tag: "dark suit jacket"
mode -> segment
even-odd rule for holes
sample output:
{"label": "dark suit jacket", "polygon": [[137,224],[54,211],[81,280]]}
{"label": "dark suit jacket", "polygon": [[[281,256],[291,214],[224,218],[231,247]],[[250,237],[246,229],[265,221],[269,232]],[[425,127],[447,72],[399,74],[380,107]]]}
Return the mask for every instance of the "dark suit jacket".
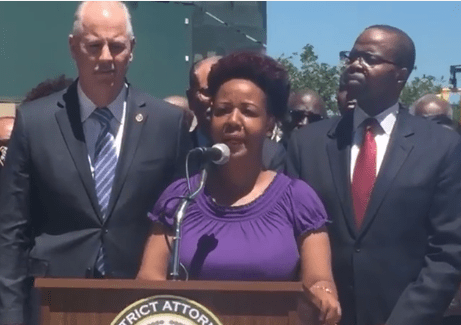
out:
{"label": "dark suit jacket", "polygon": [[187,128],[183,122],[183,113],[175,107],[129,87],[124,134],[108,210],[108,216],[103,222],[99,209],[80,117],[76,87],[76,82],[66,90],[24,105],[18,111],[6,161],[1,180],[3,188],[0,194],[0,254],[2,261],[0,265],[0,323],[21,322],[26,291],[25,284],[29,276],[84,277],[92,274],[101,239],[104,243],[110,277],[134,278],[137,273],[151,222],[147,217],[147,213],[153,206],[158,197],[178,172],[182,173],[185,154],[191,147]]}
{"label": "dark suit jacket", "polygon": [[329,230],[332,252],[333,272],[338,289],[343,312],[341,324],[352,325],[438,325],[443,313],[454,295],[461,278],[461,152],[460,139],[457,134],[434,123],[411,115],[401,108],[382,164],[375,184],[361,230],[356,228],[350,189],[350,153],[353,123],[352,114],[312,124],[294,133],[288,146],[287,173],[307,181],[321,198],[332,221]]}
{"label": "dark suit jacket", "polygon": [[266,169],[271,170],[277,171],[281,171],[285,168],[286,150],[282,144],[268,138],[266,138],[263,144],[262,157],[263,165]]}

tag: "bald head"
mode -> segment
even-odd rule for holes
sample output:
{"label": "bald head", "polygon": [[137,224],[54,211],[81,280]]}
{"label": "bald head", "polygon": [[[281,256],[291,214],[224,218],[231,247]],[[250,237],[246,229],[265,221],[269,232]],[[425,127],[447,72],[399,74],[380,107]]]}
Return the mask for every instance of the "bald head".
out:
{"label": "bald head", "polygon": [[133,36],[128,12],[125,6],[119,2],[102,2],[85,2],[78,8],[74,25],[75,34],[69,36],[69,43],[72,55],[76,63],[79,75],[79,83],[86,96],[98,107],[105,107],[115,100],[121,91],[125,83],[125,78],[129,65],[133,58],[133,50],[135,43]]}
{"label": "bald head", "polygon": [[309,89],[299,91],[295,92],[290,97],[290,109],[305,110],[303,111],[311,112],[314,114],[320,115],[326,119],[327,115],[324,102],[320,95],[314,91]]}
{"label": "bald head", "polygon": [[195,88],[197,89],[203,87],[207,88],[208,83],[207,79],[212,66],[219,61],[222,57],[220,56],[215,56],[207,58],[197,62],[191,67],[189,77],[189,89]]}
{"label": "bald head", "polygon": [[328,117],[326,110],[325,104],[322,98],[315,91],[308,89],[298,91],[291,94],[288,105],[290,114],[290,120],[291,128],[298,128],[304,125],[320,120],[324,119]]}
{"label": "bald head", "polygon": [[393,52],[395,62],[408,70],[408,74],[409,76],[414,67],[416,53],[415,49],[415,45],[412,39],[405,32],[398,28],[392,26],[386,25],[373,25],[366,28],[365,31],[374,29],[382,31],[391,34],[395,36],[395,48],[399,50]]}
{"label": "bald head", "polygon": [[126,27],[126,33],[130,38],[131,40],[134,39],[134,35],[132,26],[131,21],[131,16],[126,6],[123,2],[113,1],[114,2],[109,1],[105,2],[106,1],[84,1],[78,6],[74,16],[74,21],[73,25],[72,34],[75,35],[81,34],[84,30],[85,21],[85,17],[88,13],[90,16],[90,20],[94,16],[99,16],[100,14],[110,20],[115,19],[123,19],[123,23]]}
{"label": "bald head", "polygon": [[413,114],[419,116],[427,117],[431,116],[444,115],[452,119],[453,112],[450,104],[446,101],[434,94],[427,94],[419,99],[411,106],[410,111]]}
{"label": "bald head", "polygon": [[12,132],[15,118],[10,116],[6,116],[4,117],[0,117],[0,146],[7,146]]}
{"label": "bald head", "polygon": [[164,102],[165,101],[171,104],[179,107],[183,109],[184,110],[189,110],[188,102],[186,97],[176,95],[172,95],[174,96],[171,96],[164,98]]}

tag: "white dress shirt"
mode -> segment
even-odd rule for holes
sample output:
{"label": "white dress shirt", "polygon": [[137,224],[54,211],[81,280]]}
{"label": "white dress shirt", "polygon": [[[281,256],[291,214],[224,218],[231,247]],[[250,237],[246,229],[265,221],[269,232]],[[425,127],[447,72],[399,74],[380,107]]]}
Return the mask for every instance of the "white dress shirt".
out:
{"label": "white dress shirt", "polygon": [[[390,137],[396,121],[399,108],[398,102],[393,105],[374,117],[382,128],[375,129],[375,138],[377,149],[376,174],[378,175],[384,156],[386,152]],[[366,119],[371,117],[358,106],[354,109],[353,122],[353,137],[351,149],[351,155],[350,176],[352,181],[355,165],[363,139],[364,130],[363,129],[363,123]]]}
{"label": "white dress shirt", "polygon": [[[80,83],[78,83],[77,88],[80,107],[80,113],[82,125],[88,152],[88,157],[91,168],[91,171],[94,177],[94,164],[93,166],[96,142],[101,130],[101,125],[97,118],[91,115],[97,107],[85,94],[82,89]],[[128,88],[129,87],[125,84],[121,91],[114,101],[107,106],[107,107],[112,113],[114,117],[111,121],[111,132],[114,136],[115,140],[116,152],[118,158],[120,152],[123,135],[126,111],[126,99]]]}

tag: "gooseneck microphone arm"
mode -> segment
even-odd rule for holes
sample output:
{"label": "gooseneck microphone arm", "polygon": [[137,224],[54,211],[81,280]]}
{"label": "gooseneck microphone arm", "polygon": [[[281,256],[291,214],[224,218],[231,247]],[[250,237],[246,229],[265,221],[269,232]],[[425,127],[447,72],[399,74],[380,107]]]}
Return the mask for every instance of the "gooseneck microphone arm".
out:
{"label": "gooseneck microphone arm", "polygon": [[[188,153],[186,160],[186,175],[189,191],[187,196],[182,198],[174,214],[174,231],[172,257],[173,257],[172,266],[170,277],[173,280],[179,280],[179,270],[180,264],[179,255],[181,236],[181,225],[186,213],[186,211],[189,205],[197,196],[204,187],[207,177],[207,169],[210,163],[221,165],[228,162],[230,155],[230,148],[225,144],[219,143],[210,148],[205,147],[201,147],[193,149]],[[195,191],[191,193],[188,170],[188,160],[191,153],[200,153],[201,157],[204,162],[202,171],[201,172],[201,179],[198,187]]]}
{"label": "gooseneck microphone arm", "polygon": [[207,168],[205,167],[201,173],[201,180],[197,189],[186,197],[181,200],[176,211],[174,215],[175,225],[175,231],[173,239],[173,249],[172,254],[173,258],[172,265],[172,269],[170,273],[171,280],[179,280],[179,269],[180,265],[179,254],[181,235],[181,224],[186,212],[188,205],[191,203],[204,187],[207,177]]}

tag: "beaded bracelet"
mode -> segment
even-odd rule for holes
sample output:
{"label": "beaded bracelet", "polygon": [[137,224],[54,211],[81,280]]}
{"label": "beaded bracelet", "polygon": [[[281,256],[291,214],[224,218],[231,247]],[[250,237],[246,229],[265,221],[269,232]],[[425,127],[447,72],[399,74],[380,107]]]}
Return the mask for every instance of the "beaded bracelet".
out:
{"label": "beaded bracelet", "polygon": [[312,286],[310,289],[314,289],[314,288],[323,290],[324,291],[330,294],[333,294],[333,291],[329,288],[325,286],[317,285]]}

